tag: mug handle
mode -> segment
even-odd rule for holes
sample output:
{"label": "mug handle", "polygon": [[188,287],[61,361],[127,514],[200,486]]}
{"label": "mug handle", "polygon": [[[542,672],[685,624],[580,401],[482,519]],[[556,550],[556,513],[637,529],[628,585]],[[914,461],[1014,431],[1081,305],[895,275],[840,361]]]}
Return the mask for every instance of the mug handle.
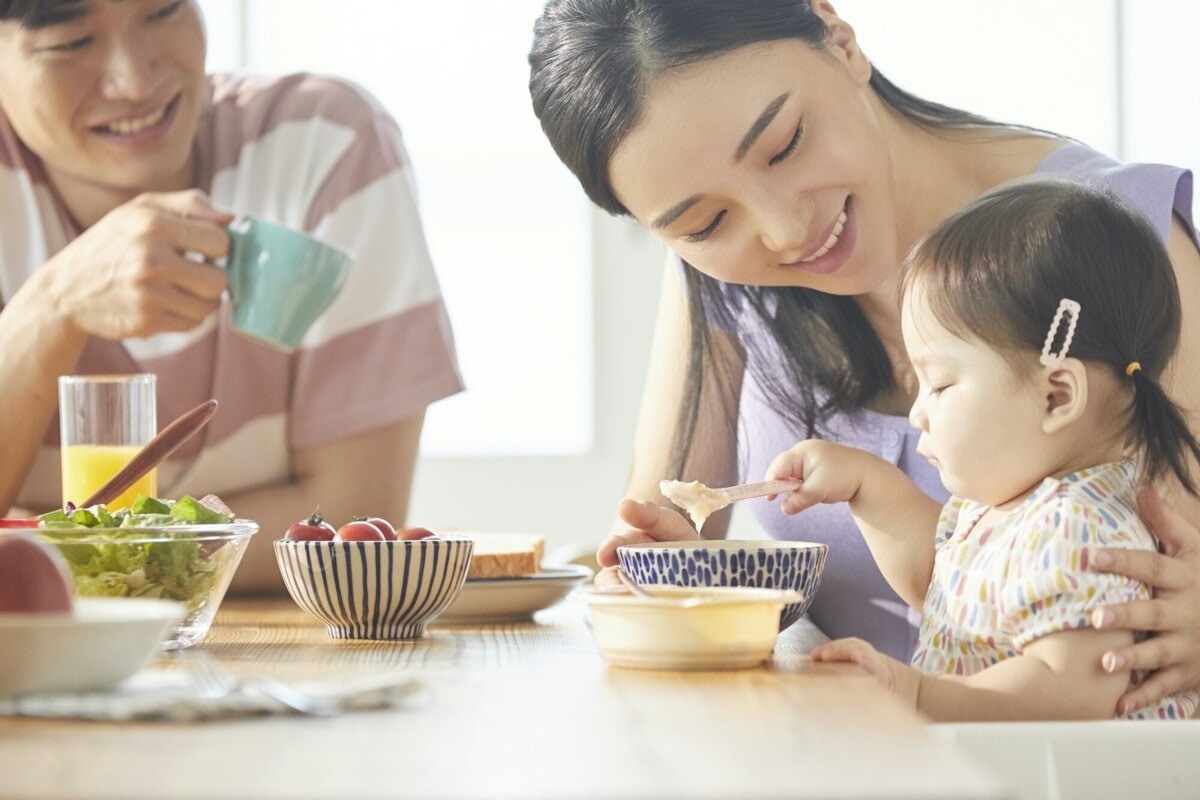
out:
{"label": "mug handle", "polygon": [[238,283],[236,274],[240,251],[244,243],[244,233],[234,228],[245,221],[245,217],[239,217],[223,228],[229,242],[226,255],[220,259],[204,258],[203,261],[208,264],[225,270],[228,274],[227,289],[232,305],[239,301],[237,289]]}

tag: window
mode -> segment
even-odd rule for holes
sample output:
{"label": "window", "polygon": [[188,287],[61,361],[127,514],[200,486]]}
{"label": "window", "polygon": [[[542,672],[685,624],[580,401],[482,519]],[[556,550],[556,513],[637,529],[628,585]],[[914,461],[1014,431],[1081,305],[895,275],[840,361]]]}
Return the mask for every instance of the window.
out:
{"label": "window", "polygon": [[299,71],[326,72],[354,80],[372,92],[398,120],[414,167],[425,229],[454,327],[468,392],[432,406],[428,414],[422,452],[429,455],[585,453],[592,443],[593,354],[589,207],[582,192],[547,144],[529,104],[527,54],[540,0],[468,0],[454,3],[300,0],[211,0],[203,3],[210,34],[210,71],[239,68],[271,74]]}

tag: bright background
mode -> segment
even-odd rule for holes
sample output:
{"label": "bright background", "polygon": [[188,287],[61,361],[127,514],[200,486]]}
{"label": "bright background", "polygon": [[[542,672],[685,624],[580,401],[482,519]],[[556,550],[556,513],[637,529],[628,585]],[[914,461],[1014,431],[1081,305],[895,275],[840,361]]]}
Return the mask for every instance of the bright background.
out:
{"label": "bright background", "polygon": [[[529,106],[526,56],[541,0],[339,0],[201,0],[210,30],[210,70],[244,69],[268,73],[307,70],[340,74],[364,85],[390,109],[401,125],[417,174],[422,212],[456,334],[468,391],[430,409],[410,520],[425,525],[540,531],[553,546],[597,542],[606,534],[626,480],[663,256],[662,248],[635,225],[594,211],[548,147]],[[1196,103],[1195,31],[1200,31],[1200,3],[1190,0],[923,0],[919,4],[880,0],[842,0],[835,7],[855,28],[864,51],[890,79],[924,97],[994,117],[1068,134],[1123,160],[1169,162],[1200,170],[1200,104]],[[759,536],[749,516],[734,516],[734,536]]]}

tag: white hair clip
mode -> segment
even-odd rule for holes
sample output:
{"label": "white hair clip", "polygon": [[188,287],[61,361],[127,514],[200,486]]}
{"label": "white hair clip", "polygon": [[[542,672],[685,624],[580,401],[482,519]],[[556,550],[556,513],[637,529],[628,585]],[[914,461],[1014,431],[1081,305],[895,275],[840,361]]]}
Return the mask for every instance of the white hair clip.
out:
{"label": "white hair clip", "polygon": [[[1060,302],[1052,322],[1039,360],[1041,364],[1052,369],[1056,369],[1061,366],[1067,355],[1074,334],[1081,309],[1081,305],[1077,302],[1064,297]],[[1068,316],[1068,325],[1061,349],[1057,354],[1052,352],[1053,343],[1062,318],[1064,314]]]}

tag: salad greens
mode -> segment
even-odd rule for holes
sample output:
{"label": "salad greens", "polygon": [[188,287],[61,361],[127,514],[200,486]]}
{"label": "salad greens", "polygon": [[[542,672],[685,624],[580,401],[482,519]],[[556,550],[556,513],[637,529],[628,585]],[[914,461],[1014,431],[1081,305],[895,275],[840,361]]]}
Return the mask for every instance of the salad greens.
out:
{"label": "salad greens", "polygon": [[[234,517],[216,510],[189,496],[173,501],[139,495],[130,507],[111,511],[103,505],[53,511],[39,516],[42,526],[37,532],[42,538],[58,546],[74,574],[77,594],[81,596],[150,597],[184,601],[192,611],[205,603],[224,558],[220,546],[223,542],[206,541],[193,531],[171,532],[172,527],[230,523]],[[96,529],[91,536],[81,536],[79,528]],[[145,531],[149,528],[159,529],[150,537]]]}

